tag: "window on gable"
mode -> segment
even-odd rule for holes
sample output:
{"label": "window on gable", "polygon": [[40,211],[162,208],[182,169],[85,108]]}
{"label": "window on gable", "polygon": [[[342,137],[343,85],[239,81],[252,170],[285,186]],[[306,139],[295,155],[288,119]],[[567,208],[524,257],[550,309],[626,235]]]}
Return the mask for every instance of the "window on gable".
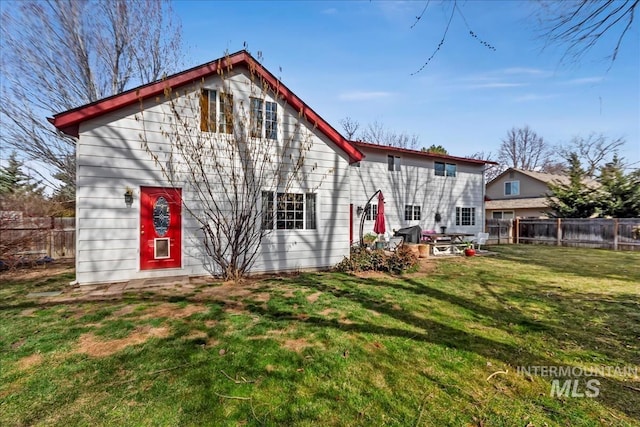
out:
{"label": "window on gable", "polygon": [[505,182],[504,193],[506,195],[518,195],[520,194],[519,189],[519,181],[507,181],[509,182]]}
{"label": "window on gable", "polygon": [[456,207],[456,226],[475,226],[475,207]]}
{"label": "window on gable", "polygon": [[436,176],[446,176],[455,177],[457,173],[457,166],[456,164],[440,162],[434,162],[434,172]]}
{"label": "window on gable", "polygon": [[366,210],[365,213],[365,220],[376,220],[377,216],[377,204],[370,204]]}
{"label": "window on gable", "polygon": [[217,92],[214,90],[209,90],[203,89],[201,92],[200,102],[201,112],[201,131],[206,132],[215,132],[216,128],[217,97]]}
{"label": "window on gable", "polygon": [[262,137],[263,121],[263,100],[258,98],[250,97],[250,122],[251,136],[259,138]]}
{"label": "window on gable", "polygon": [[400,171],[400,158],[399,156],[395,156],[389,155],[388,158],[388,170],[391,171]]}
{"label": "window on gable", "polygon": [[405,205],[405,221],[421,220],[421,207],[417,205]]}
{"label": "window on gable", "polygon": [[262,191],[262,229],[296,230],[307,229],[317,229],[317,198],[315,193],[276,193],[268,191]]}
{"label": "window on gable", "polygon": [[201,131],[208,132],[233,133],[233,95],[229,94],[221,93],[215,90],[202,89],[200,98],[201,116],[200,120],[201,124]]}
{"label": "window on gable", "polygon": [[273,102],[265,101],[261,99],[252,97],[250,99],[250,124],[251,136],[257,138],[265,138],[277,140],[277,103]]}
{"label": "window on gable", "polygon": [[277,140],[277,104],[274,102],[266,102],[265,127],[265,138]]}
{"label": "window on gable", "polygon": [[221,93],[219,95],[219,122],[218,131],[221,133],[225,133],[229,134],[233,133],[233,94]]}

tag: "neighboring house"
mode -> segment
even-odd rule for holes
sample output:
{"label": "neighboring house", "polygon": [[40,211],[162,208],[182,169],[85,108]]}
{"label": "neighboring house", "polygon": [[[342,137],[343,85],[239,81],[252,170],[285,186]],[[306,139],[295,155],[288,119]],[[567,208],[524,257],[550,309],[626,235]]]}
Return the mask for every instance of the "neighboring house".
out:
{"label": "neighboring house", "polygon": [[[169,88],[187,103],[184,93],[202,93],[198,110],[200,127],[196,132],[229,133],[228,123],[221,106],[230,104],[235,111],[254,106],[252,95],[247,90],[256,74],[262,80],[259,129],[263,137],[281,142],[290,137],[293,128],[302,128],[310,137],[306,161],[313,165],[286,190],[264,188],[263,195],[270,192],[275,218],[279,218],[280,203],[272,202],[282,195],[290,202],[282,213],[296,219],[279,222],[263,240],[252,273],[323,268],[334,265],[349,254],[357,208],[377,189],[382,189],[387,199],[388,229],[417,224],[429,229],[447,225],[448,230],[478,232],[483,226],[483,161],[436,155],[348,141],[244,50],[223,58],[84,106],[58,114],[51,121],[57,129],[77,139],[76,246],[76,280],[81,284],[122,281],[171,276],[195,276],[215,273],[204,250],[202,232],[183,204],[184,200],[197,200],[188,185],[171,187],[156,163],[141,146],[141,133],[160,146],[171,147],[172,136],[164,132],[159,124],[170,108],[163,96]],[[442,221],[435,223],[435,213],[440,213]],[[393,155],[393,172],[387,159]],[[251,132],[257,128],[252,121]],[[226,76],[222,82],[221,69]]]}
{"label": "neighboring house", "polygon": [[[484,188],[483,172],[488,161],[450,156],[354,141],[354,145],[366,156],[362,162],[351,164],[351,202],[355,209],[352,240],[358,241],[360,218],[357,214],[359,208],[364,208],[367,201],[378,189],[384,194],[386,227],[388,231],[418,224],[424,230],[434,230],[441,233],[441,227],[446,227],[446,232],[460,232],[475,234],[483,230],[484,226],[483,192]],[[372,230],[377,210],[377,198],[374,198],[370,212],[365,212],[365,233]]]}
{"label": "neighboring house", "polygon": [[485,206],[487,219],[544,218],[548,217],[548,211],[546,194],[549,193],[549,183],[569,184],[568,176],[509,168],[486,185],[486,199]]}

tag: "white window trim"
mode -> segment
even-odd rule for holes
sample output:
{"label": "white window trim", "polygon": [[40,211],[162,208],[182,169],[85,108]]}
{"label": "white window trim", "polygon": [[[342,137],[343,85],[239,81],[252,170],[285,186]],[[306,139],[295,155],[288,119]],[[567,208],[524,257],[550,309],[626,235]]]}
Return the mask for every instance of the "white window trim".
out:
{"label": "white window trim", "polygon": [[[257,97],[251,96],[249,99],[249,126],[252,137],[259,138],[270,139],[276,141],[280,140],[280,115],[281,109],[278,103],[267,98],[263,97]],[[253,136],[252,118],[253,112],[253,107],[252,102],[254,98],[261,102],[261,118],[260,135]],[[270,138],[267,134],[267,104],[275,104],[275,128],[276,126],[275,138]]]}
{"label": "white window trim", "polygon": [[[421,221],[422,215],[422,207],[421,205],[413,204],[406,204],[405,206],[404,217],[404,221]],[[411,217],[410,219],[406,219],[407,207],[411,207]],[[416,208],[419,208],[420,214],[420,218],[416,218]]]}
{"label": "white window trim", "polygon": [[[509,181],[505,181],[503,187],[504,196],[515,196],[520,195],[520,181],[518,180],[513,180]],[[513,193],[513,183],[517,183],[518,191],[517,193]],[[510,184],[511,191],[508,195],[506,191],[507,184]]]}
{"label": "white window trim", "polygon": [[[455,225],[458,227],[472,227],[476,226],[477,222],[476,218],[478,210],[476,207],[461,206],[457,206],[455,214]],[[470,209],[470,224],[463,224],[463,209]],[[457,214],[459,209],[459,215]]]}
{"label": "white window trim", "polygon": [[[267,192],[273,194],[273,221],[270,228],[263,229],[266,231],[271,232],[293,232],[291,231],[300,232],[304,231],[307,232],[316,232],[320,227],[321,201],[320,191],[306,191],[298,189],[290,189],[286,191],[276,190],[262,190],[260,201],[262,204],[262,193]],[[299,229],[294,228],[290,229],[284,228],[281,229],[277,228],[277,197],[278,193],[295,194],[303,194],[303,228]],[[307,194],[315,194],[315,228],[307,228]],[[261,204],[261,213],[264,214],[265,210]],[[260,221],[260,227],[262,227],[262,218]]]}
{"label": "white window trim", "polygon": [[[388,172],[397,172],[401,170],[401,158],[400,156],[392,155],[387,155],[387,168]],[[389,158],[393,158],[393,169],[389,169]]]}
{"label": "white window trim", "polygon": [[[230,135],[231,133],[220,131],[221,121],[221,117],[224,113],[220,111],[221,105],[220,98],[221,94],[231,95],[232,100],[233,103],[231,107],[232,111],[232,119],[235,125],[236,116],[235,111],[235,105],[236,101],[232,91],[226,91],[220,87],[205,87],[201,90],[207,92],[207,105],[209,117],[206,118],[209,120],[211,112],[211,98],[212,92],[215,93],[215,123],[212,131],[210,125],[209,128],[208,133],[214,133],[222,135]],[[226,121],[225,126],[226,128]]]}
{"label": "white window trim", "polygon": [[[506,219],[511,219],[515,218],[515,211],[511,210],[495,210],[491,212],[491,219],[505,219],[504,216],[505,213],[513,215],[512,216],[512,217]],[[499,213],[501,214],[501,218],[493,218],[493,214],[495,213]]]}
{"label": "white window trim", "polygon": [[[457,177],[457,164],[455,163],[449,163],[442,161],[434,161],[434,169],[433,167],[434,172],[434,176],[443,177]],[[443,173],[442,175],[437,174],[436,168],[436,164],[440,164],[444,166]],[[449,175],[447,170],[447,166],[453,166],[455,167],[455,171],[453,175]]]}

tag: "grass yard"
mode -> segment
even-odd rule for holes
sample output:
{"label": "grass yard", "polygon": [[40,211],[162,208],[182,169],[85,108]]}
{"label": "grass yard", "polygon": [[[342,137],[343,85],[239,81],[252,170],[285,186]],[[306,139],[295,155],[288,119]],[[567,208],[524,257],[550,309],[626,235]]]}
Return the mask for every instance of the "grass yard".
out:
{"label": "grass yard", "polygon": [[[534,246],[500,246],[498,256],[439,260],[401,278],[374,273],[355,275],[332,273],[304,274],[288,277],[253,280],[241,285],[198,284],[91,299],[64,286],[73,279],[73,269],[42,277],[0,276],[0,425],[283,425],[514,426],[640,426],[640,360],[640,253]],[[550,396],[554,377],[517,372],[518,366],[556,366],[582,368],[609,366],[623,368],[597,377],[575,377],[578,393],[585,393],[587,379],[598,379],[598,397]],[[60,297],[26,298],[29,292],[66,290]]]}

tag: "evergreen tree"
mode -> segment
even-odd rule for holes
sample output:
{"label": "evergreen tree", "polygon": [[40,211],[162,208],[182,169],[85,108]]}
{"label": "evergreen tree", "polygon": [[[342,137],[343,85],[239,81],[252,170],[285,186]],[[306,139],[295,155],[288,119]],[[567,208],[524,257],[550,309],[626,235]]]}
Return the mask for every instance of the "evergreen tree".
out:
{"label": "evergreen tree", "polygon": [[576,153],[571,153],[568,159],[569,165],[569,180],[568,184],[556,183],[549,184],[550,192],[547,196],[547,205],[550,209],[549,216],[564,218],[589,218],[600,214],[600,204],[598,201],[597,189],[586,184],[586,174]]}
{"label": "evergreen tree", "polygon": [[441,145],[436,145],[434,144],[427,148],[422,148],[422,150],[421,151],[429,153],[438,154],[448,155],[448,151]]}
{"label": "evergreen tree", "polygon": [[23,163],[17,159],[17,153],[13,151],[10,156],[5,167],[0,167],[0,194],[3,195],[16,193],[29,187],[29,183],[30,179],[22,170]]}
{"label": "evergreen tree", "polygon": [[633,218],[640,217],[640,171],[637,170],[629,174],[624,174],[624,166],[621,160],[615,155],[613,160],[601,168],[599,180],[600,184],[598,201],[603,216],[608,216],[616,218]]}

